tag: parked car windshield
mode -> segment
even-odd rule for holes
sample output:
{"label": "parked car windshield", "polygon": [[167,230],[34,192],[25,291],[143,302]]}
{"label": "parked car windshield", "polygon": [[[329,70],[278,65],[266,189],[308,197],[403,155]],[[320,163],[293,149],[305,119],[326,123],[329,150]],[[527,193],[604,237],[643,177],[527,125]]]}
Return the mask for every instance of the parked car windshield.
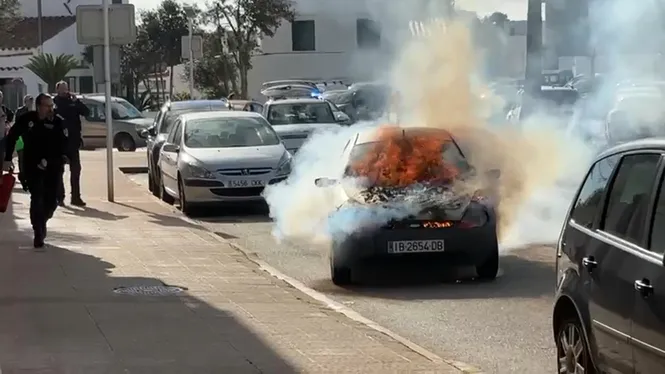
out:
{"label": "parked car windshield", "polygon": [[134,106],[126,100],[117,100],[112,104],[112,109],[114,118],[122,120],[128,119],[143,118],[143,114]]}
{"label": "parked car windshield", "polygon": [[268,119],[272,125],[306,124],[327,123],[335,123],[335,119],[331,109],[327,103],[322,101],[314,103],[292,103],[276,104],[270,105],[268,112]]}
{"label": "parked car windshield", "polygon": [[276,145],[280,144],[280,140],[277,135],[267,122],[261,118],[230,118],[214,118],[196,119],[188,121],[185,126],[184,141],[185,146],[192,148],[217,148],[240,147],[250,147]]}

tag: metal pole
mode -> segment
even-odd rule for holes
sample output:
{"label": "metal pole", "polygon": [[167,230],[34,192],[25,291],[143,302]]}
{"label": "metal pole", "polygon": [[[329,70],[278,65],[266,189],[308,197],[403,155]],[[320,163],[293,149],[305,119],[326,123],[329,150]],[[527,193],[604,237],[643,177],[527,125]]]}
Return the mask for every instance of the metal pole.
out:
{"label": "metal pole", "polygon": [[190,64],[189,68],[189,72],[190,78],[189,83],[190,99],[194,99],[194,69],[193,46],[193,18],[191,15],[189,18],[188,32],[189,34],[189,62]]}
{"label": "metal pole", "polygon": [[539,97],[542,89],[542,43],[543,24],[542,17],[542,0],[528,0],[527,5],[527,26],[526,49],[525,84],[524,90],[526,94],[520,115],[520,119],[528,117],[533,111],[535,104],[535,99]]}
{"label": "metal pole", "polygon": [[38,20],[37,25],[38,31],[37,29],[38,34],[39,52],[41,54],[43,54],[43,31],[42,27],[43,15],[43,5],[42,0],[38,0]]}
{"label": "metal pole", "polygon": [[110,57],[110,33],[109,10],[109,0],[102,0],[103,8],[104,38],[104,71],[105,93],[105,116],[107,131],[106,145],[107,167],[107,196],[109,202],[114,202],[114,189],[113,166],[113,138],[111,90]]}

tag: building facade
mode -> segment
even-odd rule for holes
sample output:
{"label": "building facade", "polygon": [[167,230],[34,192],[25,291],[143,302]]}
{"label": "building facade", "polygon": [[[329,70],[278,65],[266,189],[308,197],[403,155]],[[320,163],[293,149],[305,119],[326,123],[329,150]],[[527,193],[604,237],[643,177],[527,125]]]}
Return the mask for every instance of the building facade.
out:
{"label": "building facade", "polygon": [[[80,66],[70,71],[66,79],[72,91],[86,93],[95,92],[96,85],[94,81],[92,69],[83,61],[82,53],[85,47],[78,44],[76,36],[76,9],[77,5],[100,4],[99,0],[26,0],[21,0],[21,18],[12,30],[0,31],[0,89],[4,92],[5,100],[4,104],[11,108],[15,108],[21,105],[23,95],[30,94],[34,96],[48,89],[46,83],[25,67],[31,57],[37,55],[41,52],[57,55],[64,54],[72,55],[81,61]],[[128,3],[128,0],[112,0],[112,3]],[[39,38],[39,26],[40,22],[42,33],[41,45]],[[39,5],[40,1],[42,10],[39,18]]]}

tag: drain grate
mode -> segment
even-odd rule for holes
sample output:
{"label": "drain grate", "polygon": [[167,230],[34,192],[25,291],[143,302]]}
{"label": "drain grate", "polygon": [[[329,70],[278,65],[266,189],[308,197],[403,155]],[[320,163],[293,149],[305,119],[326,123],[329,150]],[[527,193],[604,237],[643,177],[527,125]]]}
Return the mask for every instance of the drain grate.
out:
{"label": "drain grate", "polygon": [[117,294],[127,295],[134,296],[167,296],[176,295],[183,292],[187,290],[187,289],[183,287],[162,285],[163,286],[140,286],[120,287],[114,288],[113,292]]}

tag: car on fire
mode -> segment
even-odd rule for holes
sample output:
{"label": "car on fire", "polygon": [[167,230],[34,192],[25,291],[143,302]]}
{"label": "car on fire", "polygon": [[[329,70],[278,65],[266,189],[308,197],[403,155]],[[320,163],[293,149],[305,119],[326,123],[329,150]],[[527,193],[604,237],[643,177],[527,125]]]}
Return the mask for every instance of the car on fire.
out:
{"label": "car on fire", "polygon": [[[411,198],[411,205],[417,207],[409,216],[393,219],[379,226],[375,225],[357,230],[351,234],[333,239],[330,252],[330,270],[333,283],[339,285],[353,284],[352,272],[357,265],[364,262],[381,259],[441,261],[447,264],[475,267],[478,279],[493,280],[497,276],[499,261],[497,227],[496,196],[484,196],[480,194],[455,192],[452,186],[459,182],[470,182],[480,174],[468,161],[461,148],[449,132],[439,129],[410,127],[398,129],[407,143],[414,139],[445,138],[449,141],[438,143],[432,152],[432,156],[454,171],[451,178],[438,178],[427,180],[415,180],[397,185],[378,183],[377,179],[365,178],[361,184],[356,183],[362,176],[355,166],[359,161],[371,169],[377,165],[377,158],[371,160],[386,140],[374,129],[364,129],[357,132],[348,140],[341,154],[346,166],[339,178],[320,177],[314,181],[317,187],[334,189],[334,194],[341,202],[337,209],[358,208],[381,209],[392,204],[404,203]],[[500,170],[489,170],[484,174],[495,184],[500,175]],[[400,155],[404,159],[413,159],[413,155],[407,152]]]}

